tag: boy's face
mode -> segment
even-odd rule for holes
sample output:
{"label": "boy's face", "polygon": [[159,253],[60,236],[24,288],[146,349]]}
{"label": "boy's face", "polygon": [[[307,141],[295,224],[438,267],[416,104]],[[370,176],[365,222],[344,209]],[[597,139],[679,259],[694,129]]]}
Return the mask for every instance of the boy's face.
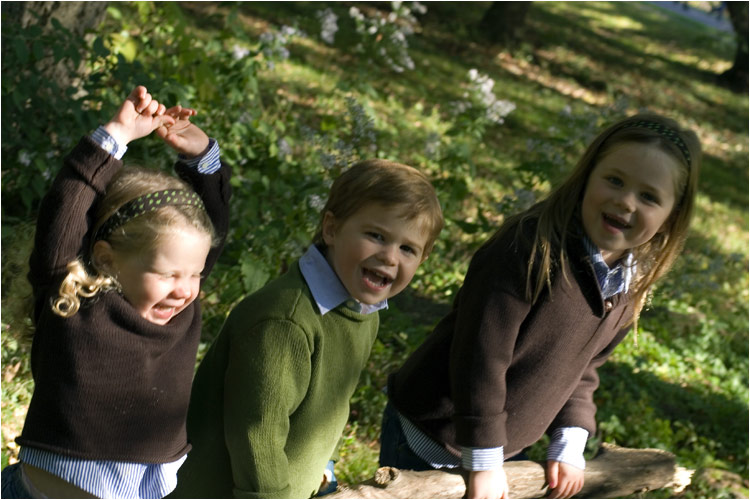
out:
{"label": "boy's face", "polygon": [[345,220],[339,222],[330,211],[325,214],[323,224],[323,238],[327,246],[327,260],[351,296],[362,303],[375,304],[396,295],[406,287],[413,277],[420,263],[425,259],[424,250],[427,243],[428,235],[420,219],[406,220],[400,216],[400,209],[375,203],[371,203],[364,206]]}

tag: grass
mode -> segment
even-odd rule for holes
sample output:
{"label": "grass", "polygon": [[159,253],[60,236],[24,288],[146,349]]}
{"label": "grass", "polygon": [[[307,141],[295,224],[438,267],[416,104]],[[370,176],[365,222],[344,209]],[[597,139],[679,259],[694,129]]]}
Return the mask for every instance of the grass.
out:
{"label": "grass", "polygon": [[[701,470],[686,497],[748,496],[748,98],[715,85],[715,76],[730,67],[734,48],[733,35],[716,31],[644,2],[535,2],[529,10],[524,40],[513,49],[489,46],[474,36],[474,27],[490,2],[430,2],[419,33],[410,39],[410,54],[417,68],[400,74],[358,60],[345,46],[355,35],[343,26],[349,4],[330,4],[340,17],[339,45],[331,47],[319,41],[315,13],[324,6],[305,2],[252,2],[239,5],[239,18],[245,30],[257,34],[281,24],[296,25],[310,35],[289,45],[291,58],[260,74],[264,103],[278,107],[278,120],[288,124],[304,123],[315,129],[340,127],[347,97],[355,97],[372,117],[378,134],[377,154],[421,167],[432,175],[446,205],[447,226],[430,259],[420,269],[410,289],[396,298],[381,316],[382,330],[352,403],[352,417],[344,433],[337,470],[341,482],[352,483],[371,476],[377,466],[378,438],[386,375],[398,367],[448,309],[464,275],[471,254],[502,220],[498,204],[521,187],[541,196],[575,162],[590,134],[610,118],[644,108],[669,115],[695,130],[703,140],[704,154],[696,216],[686,248],[671,274],[659,286],[642,318],[638,347],[628,338],[601,370],[602,383],[597,393],[599,432],[589,441],[589,454],[603,441],[631,447],[659,447],[675,453],[680,466]],[[28,364],[28,324],[21,319],[27,287],[22,266],[28,257],[30,226],[11,226],[3,220],[2,267],[3,358],[2,415],[3,466],[18,453],[12,440],[20,431],[32,388]],[[465,93],[468,71],[474,67],[495,81],[494,94],[517,105],[503,125],[490,127],[474,137],[453,123],[448,110]],[[238,263],[225,257],[212,277],[215,292],[207,302],[203,351],[242,289],[234,292]],[[228,7],[220,3],[181,3],[196,36],[210,38],[223,24]],[[533,177],[524,170],[549,160],[548,149],[561,157],[555,169]],[[437,135],[444,161],[436,161],[424,148]],[[248,253],[242,241],[235,241],[229,250]],[[532,448],[532,457],[543,457],[543,444]],[[453,174],[457,168],[466,174],[459,184]],[[648,493],[654,497],[672,496],[670,491]]]}

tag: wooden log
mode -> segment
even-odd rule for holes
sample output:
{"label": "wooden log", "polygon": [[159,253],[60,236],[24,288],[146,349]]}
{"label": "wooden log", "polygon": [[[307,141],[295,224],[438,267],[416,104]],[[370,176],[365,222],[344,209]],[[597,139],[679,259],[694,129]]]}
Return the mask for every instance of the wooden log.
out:
{"label": "wooden log", "polygon": [[[597,456],[586,464],[584,487],[576,498],[619,498],[636,493],[663,488],[673,488],[679,491],[689,485],[692,472],[676,466],[674,455],[659,449],[630,449],[604,443]],[[372,478],[360,484],[344,487],[322,498],[402,499],[413,498],[458,499],[463,497],[466,491],[465,480],[461,473],[442,470],[422,471],[399,470],[391,467],[380,467]],[[543,498],[547,492],[544,464],[530,461],[509,461],[503,465],[509,482],[511,498]]]}

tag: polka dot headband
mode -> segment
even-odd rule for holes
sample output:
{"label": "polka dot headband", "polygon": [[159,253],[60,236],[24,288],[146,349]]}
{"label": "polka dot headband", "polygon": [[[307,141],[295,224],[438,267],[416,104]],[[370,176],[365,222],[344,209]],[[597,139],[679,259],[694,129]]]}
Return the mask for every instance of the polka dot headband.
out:
{"label": "polka dot headband", "polygon": [[191,205],[203,208],[203,202],[197,193],[191,191],[170,189],[150,193],[139,197],[125,203],[100,226],[95,235],[94,241],[105,240],[112,234],[112,232],[126,223],[137,217],[154,211],[169,205]]}
{"label": "polka dot headband", "polygon": [[680,136],[677,131],[660,123],[646,120],[640,120],[624,124],[620,129],[620,130],[633,127],[644,128],[651,130],[666,138],[676,146],[680,150],[687,162],[689,167],[691,164],[691,156],[688,148],[686,144]]}

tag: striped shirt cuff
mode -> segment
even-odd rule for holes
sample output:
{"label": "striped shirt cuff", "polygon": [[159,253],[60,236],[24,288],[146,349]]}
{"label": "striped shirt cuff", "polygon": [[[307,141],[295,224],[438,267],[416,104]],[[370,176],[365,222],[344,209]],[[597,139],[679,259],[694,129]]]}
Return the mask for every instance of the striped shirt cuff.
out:
{"label": "striped shirt cuff", "polygon": [[183,155],[179,155],[180,160],[184,162],[189,167],[196,168],[199,173],[206,174],[213,174],[221,168],[220,153],[220,149],[218,143],[215,139],[211,138],[207,150],[204,154],[191,158],[187,158]]}
{"label": "striped shirt cuff", "polygon": [[85,491],[99,498],[121,498],[144,499],[163,498],[174,490],[177,484],[177,472],[186,459],[187,454],[172,463],[150,464],[104,460],[89,460],[66,456],[40,449],[22,446],[19,459],[23,462],[39,468],[59,477]]}
{"label": "striped shirt cuff", "polygon": [[553,432],[547,454],[547,460],[551,460],[565,463],[581,469],[585,469],[585,460],[583,454],[589,433],[585,429],[578,427],[564,427],[557,429]]}
{"label": "striped shirt cuff", "polygon": [[480,471],[497,469],[503,465],[504,457],[503,446],[493,448],[478,448],[462,447],[462,469],[472,471]]}
{"label": "striped shirt cuff", "polygon": [[116,159],[120,160],[128,149],[126,145],[120,145],[104,128],[104,126],[99,126],[91,135],[92,140]]}

